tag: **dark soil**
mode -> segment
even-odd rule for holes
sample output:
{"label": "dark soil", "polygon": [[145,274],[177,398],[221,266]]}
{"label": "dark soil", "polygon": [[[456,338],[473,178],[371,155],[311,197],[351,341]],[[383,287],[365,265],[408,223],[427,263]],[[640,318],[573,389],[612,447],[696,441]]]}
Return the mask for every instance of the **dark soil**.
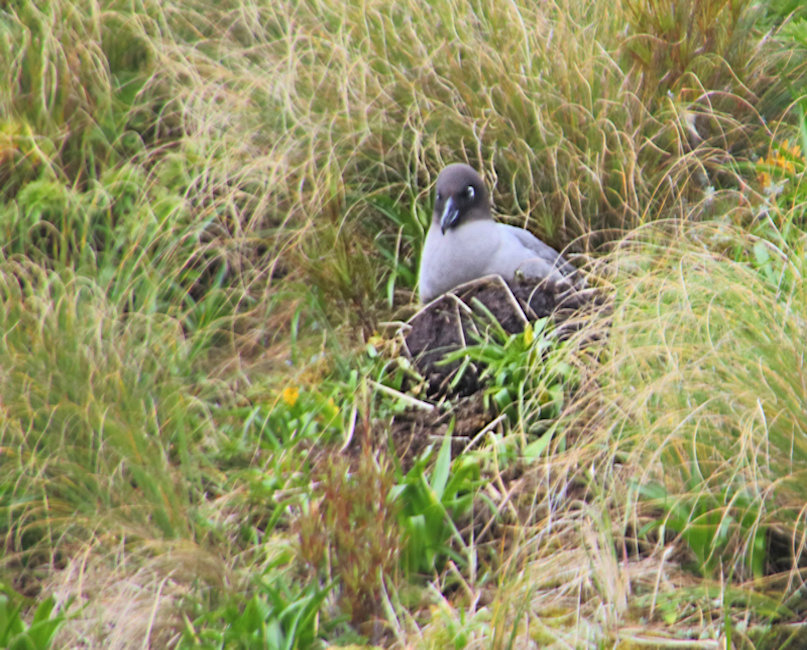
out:
{"label": "dark soil", "polygon": [[489,415],[485,412],[480,393],[459,400],[449,409],[445,410],[436,407],[430,411],[412,408],[394,416],[391,421],[385,421],[366,423],[357,423],[355,435],[344,452],[357,458],[365,450],[388,449],[390,457],[394,458],[399,462],[404,473],[408,472],[429,445],[441,445],[453,417],[454,425],[452,436],[452,457],[458,456],[478,432],[489,422]]}
{"label": "dark soil", "polygon": [[458,381],[455,376],[461,365],[460,360],[449,363],[442,362],[446,355],[468,345],[487,338],[500,329],[509,334],[520,333],[528,322],[549,316],[553,318],[560,337],[565,338],[585,325],[585,307],[601,306],[604,301],[602,296],[593,290],[578,290],[546,281],[538,282],[515,282],[509,285],[498,276],[488,276],[461,286],[428,304],[410,319],[408,331],[405,336],[407,350],[419,370],[428,381],[428,391],[430,395],[468,396],[479,390],[479,368],[468,367]]}

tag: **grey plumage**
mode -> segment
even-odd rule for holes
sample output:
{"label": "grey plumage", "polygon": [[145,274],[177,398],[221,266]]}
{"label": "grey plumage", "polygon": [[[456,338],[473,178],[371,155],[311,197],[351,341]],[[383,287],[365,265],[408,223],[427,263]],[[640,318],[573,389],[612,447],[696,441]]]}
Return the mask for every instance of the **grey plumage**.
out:
{"label": "grey plumage", "polygon": [[437,179],[433,219],[425,241],[420,265],[419,288],[421,302],[427,302],[461,284],[491,274],[501,275],[505,281],[511,282],[518,276],[533,280],[548,279],[573,286],[579,281],[576,270],[559,253],[526,230],[493,221],[488,192],[479,174],[468,165],[457,163],[443,169]]}

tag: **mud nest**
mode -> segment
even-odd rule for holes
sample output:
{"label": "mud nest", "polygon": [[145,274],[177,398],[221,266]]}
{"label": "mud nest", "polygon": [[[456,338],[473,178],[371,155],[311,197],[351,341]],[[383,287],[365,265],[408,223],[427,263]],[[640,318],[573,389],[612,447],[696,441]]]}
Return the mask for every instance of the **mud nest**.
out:
{"label": "mud nest", "polygon": [[462,285],[427,304],[408,321],[404,337],[408,354],[428,383],[428,394],[469,395],[479,390],[479,367],[466,367],[459,378],[455,377],[461,366],[460,360],[447,363],[443,360],[447,354],[482,341],[491,336],[491,329],[498,329],[497,324],[508,334],[520,333],[528,323],[544,317],[552,317],[559,338],[566,338],[583,327],[591,308],[602,304],[602,299],[594,289],[576,289],[546,280],[539,282],[519,281],[508,284],[500,276],[492,275]]}

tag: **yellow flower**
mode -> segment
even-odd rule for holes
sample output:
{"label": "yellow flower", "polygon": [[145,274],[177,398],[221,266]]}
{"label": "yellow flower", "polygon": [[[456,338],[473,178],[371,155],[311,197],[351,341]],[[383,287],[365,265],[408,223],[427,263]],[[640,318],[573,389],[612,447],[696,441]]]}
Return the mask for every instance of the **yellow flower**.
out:
{"label": "yellow flower", "polygon": [[523,338],[525,345],[530,346],[534,339],[534,332],[532,324],[528,323],[525,327],[523,333]]}
{"label": "yellow flower", "polygon": [[327,404],[331,410],[333,415],[336,416],[339,412],[339,408],[336,404],[332,397],[328,397]]}
{"label": "yellow flower", "polygon": [[283,400],[289,407],[293,407],[296,403],[299,397],[299,389],[296,387],[287,386],[289,387],[284,388],[281,395]]}

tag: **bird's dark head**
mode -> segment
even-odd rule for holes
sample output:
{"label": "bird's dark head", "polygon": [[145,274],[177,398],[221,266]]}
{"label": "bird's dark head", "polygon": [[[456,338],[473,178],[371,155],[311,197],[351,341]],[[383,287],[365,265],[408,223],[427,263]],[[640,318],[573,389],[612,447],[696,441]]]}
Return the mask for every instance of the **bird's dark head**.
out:
{"label": "bird's dark head", "polygon": [[439,175],[436,184],[436,192],[433,216],[433,222],[439,225],[443,234],[448,230],[467,220],[491,218],[488,193],[480,176],[472,167],[462,163],[455,163],[444,168]]}

